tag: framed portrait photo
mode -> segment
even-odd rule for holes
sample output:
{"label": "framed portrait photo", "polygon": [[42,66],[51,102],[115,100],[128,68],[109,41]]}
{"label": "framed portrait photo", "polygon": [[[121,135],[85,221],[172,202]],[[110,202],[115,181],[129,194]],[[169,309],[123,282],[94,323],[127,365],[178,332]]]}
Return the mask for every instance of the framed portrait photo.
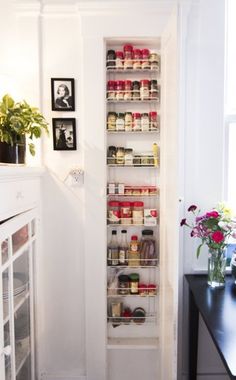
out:
{"label": "framed portrait photo", "polygon": [[53,134],[53,149],[56,150],[76,150],[76,123],[75,118],[53,118],[52,120]]}
{"label": "framed portrait photo", "polygon": [[72,78],[51,78],[51,94],[52,110],[55,111],[74,111],[75,109],[75,100],[74,83],[74,79]]}

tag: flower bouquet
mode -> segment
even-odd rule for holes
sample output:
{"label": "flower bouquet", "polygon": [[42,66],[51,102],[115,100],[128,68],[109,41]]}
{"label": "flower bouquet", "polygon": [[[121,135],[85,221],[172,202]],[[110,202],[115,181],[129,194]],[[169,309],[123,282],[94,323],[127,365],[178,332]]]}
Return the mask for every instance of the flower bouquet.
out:
{"label": "flower bouquet", "polygon": [[189,223],[186,218],[182,219],[180,225],[189,227],[191,229],[190,236],[202,239],[197,249],[197,258],[199,257],[202,246],[205,244],[209,247],[208,264],[208,284],[212,287],[223,287],[225,280],[226,254],[226,248],[230,237],[236,238],[236,225],[235,221],[232,217],[231,211],[221,202],[217,207],[204,214],[203,215],[196,205],[191,205],[187,211],[192,213],[194,217],[193,222]]}

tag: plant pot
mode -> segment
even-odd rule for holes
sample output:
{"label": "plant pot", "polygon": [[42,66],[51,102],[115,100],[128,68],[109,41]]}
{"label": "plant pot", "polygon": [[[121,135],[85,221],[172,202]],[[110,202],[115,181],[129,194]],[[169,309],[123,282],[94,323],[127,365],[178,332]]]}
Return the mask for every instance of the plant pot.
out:
{"label": "plant pot", "polygon": [[0,163],[15,164],[25,164],[25,141],[11,145],[4,142],[0,142]]}

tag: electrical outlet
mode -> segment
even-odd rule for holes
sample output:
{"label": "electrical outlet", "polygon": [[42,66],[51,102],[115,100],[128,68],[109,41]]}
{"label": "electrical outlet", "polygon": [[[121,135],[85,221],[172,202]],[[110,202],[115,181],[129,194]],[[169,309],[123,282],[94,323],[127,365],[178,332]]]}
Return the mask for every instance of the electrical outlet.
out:
{"label": "electrical outlet", "polygon": [[81,169],[72,169],[69,173],[70,176],[72,180],[72,184],[75,185],[79,185],[83,184],[84,176],[84,171]]}

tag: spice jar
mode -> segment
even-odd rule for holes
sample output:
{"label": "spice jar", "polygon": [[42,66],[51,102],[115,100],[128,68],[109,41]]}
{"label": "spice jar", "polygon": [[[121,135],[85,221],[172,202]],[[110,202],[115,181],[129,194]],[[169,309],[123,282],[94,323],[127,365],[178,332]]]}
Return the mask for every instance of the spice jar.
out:
{"label": "spice jar", "polygon": [[122,320],[124,324],[129,324],[131,321],[132,316],[132,312],[130,308],[128,307],[126,307],[122,313]]}
{"label": "spice jar", "polygon": [[126,149],[125,150],[125,165],[130,166],[134,165],[133,164],[133,149],[128,148]]}
{"label": "spice jar", "polygon": [[[142,283],[139,283],[139,294],[142,296],[146,296],[148,293],[147,285]],[[142,266],[142,263],[141,264]]]}
{"label": "spice jar", "polygon": [[140,307],[138,307],[134,309],[132,318],[134,323],[139,324],[141,324],[145,322],[145,318],[146,314],[144,309]]}
{"label": "spice jar", "polygon": [[151,80],[150,83],[150,99],[158,100],[159,102],[159,91],[158,87],[157,80]]}
{"label": "spice jar", "polygon": [[110,146],[108,147],[107,158],[107,164],[110,165],[115,165],[116,163],[116,147],[114,146]]}
{"label": "spice jar", "polygon": [[122,51],[116,51],[116,55],[115,53],[116,57],[115,64],[117,70],[119,70],[123,69],[124,65],[123,63],[124,61],[124,56]]}
{"label": "spice jar", "polygon": [[132,81],[130,80],[125,80],[124,83],[124,100],[128,101],[132,99]]}
{"label": "spice jar", "polygon": [[140,131],[141,129],[141,114],[139,113],[133,113],[133,130],[136,131]]}
{"label": "spice jar", "polygon": [[125,44],[123,48],[124,52],[124,69],[133,69],[133,60],[132,62],[133,54],[133,46],[129,44]]}
{"label": "spice jar", "polygon": [[119,281],[118,286],[119,290],[118,288],[118,293],[122,295],[126,295],[129,294],[129,276],[127,275],[122,274],[118,276],[118,281]]}
{"label": "spice jar", "polygon": [[140,201],[137,201],[133,203],[133,212],[132,210],[133,224],[143,225],[143,218],[144,206],[144,202]]}
{"label": "spice jar", "polygon": [[107,129],[110,131],[115,131],[116,129],[116,113],[114,112],[108,112],[107,119]]}
{"label": "spice jar", "polygon": [[125,129],[125,121],[124,117],[125,117],[124,113],[117,113],[116,122],[116,130],[119,131],[124,131]]}
{"label": "spice jar", "polygon": [[115,81],[111,80],[107,82],[107,100],[115,100],[116,96],[115,87]]}
{"label": "spice jar", "polygon": [[120,202],[120,212],[121,224],[131,224],[132,220],[132,219],[131,202]]}
{"label": "spice jar", "polygon": [[144,131],[149,131],[149,117],[148,113],[142,113],[141,116],[141,130]]}
{"label": "spice jar", "polygon": [[149,82],[150,84],[149,80],[145,79],[144,79],[140,81],[140,99],[143,100],[148,100],[149,98]]}
{"label": "spice jar", "polygon": [[116,55],[114,50],[108,50],[107,53],[107,60],[106,64],[107,70],[114,69],[116,64]]}
{"label": "spice jar", "polygon": [[143,49],[142,52],[142,69],[150,69],[149,57],[150,53],[149,49]]}
{"label": "spice jar", "polygon": [[136,235],[132,235],[131,237],[130,248],[128,254],[128,265],[132,267],[135,267],[140,265],[140,253],[139,248],[140,244]]}
{"label": "spice jar", "polygon": [[151,111],[153,112],[149,112],[150,129],[152,131],[156,131],[158,128],[157,113],[158,112]]}
{"label": "spice jar", "polygon": [[116,156],[116,164],[119,165],[124,165],[124,147],[117,147]]}
{"label": "spice jar", "polygon": [[130,112],[126,112],[125,115],[125,131],[132,131],[132,113]]}
{"label": "spice jar", "polygon": [[160,69],[160,57],[157,53],[151,52],[149,57],[150,67],[151,70],[157,70],[159,73]]}
{"label": "spice jar", "polygon": [[155,284],[149,284],[148,287],[148,294],[152,296],[156,295],[156,293],[157,289]]}
{"label": "spice jar", "polygon": [[108,204],[108,220],[109,224],[119,224],[120,220],[120,215],[119,202],[117,201],[109,201]]}
{"label": "spice jar", "polygon": [[141,69],[142,67],[141,61],[142,57],[142,54],[140,49],[134,49],[133,52],[133,69]]}
{"label": "spice jar", "polygon": [[119,80],[115,81],[116,99],[117,100],[123,100],[124,98],[124,81],[122,80]]}
{"label": "spice jar", "polygon": [[140,85],[139,81],[133,81],[132,88],[133,88],[132,93],[132,99],[135,100],[140,100]]}
{"label": "spice jar", "polygon": [[139,274],[137,273],[133,273],[129,275],[129,282],[130,290],[130,294],[139,294],[139,287],[138,289],[139,281]]}

